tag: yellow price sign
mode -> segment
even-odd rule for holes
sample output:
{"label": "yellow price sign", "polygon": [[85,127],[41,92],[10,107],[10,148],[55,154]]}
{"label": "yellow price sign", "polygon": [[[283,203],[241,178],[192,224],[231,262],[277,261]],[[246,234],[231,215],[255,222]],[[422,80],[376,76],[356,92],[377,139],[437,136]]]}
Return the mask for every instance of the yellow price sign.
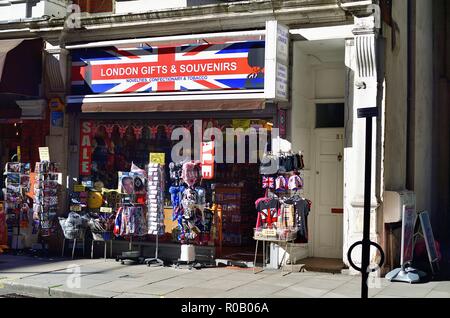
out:
{"label": "yellow price sign", "polygon": [[165,153],[150,153],[149,157],[149,162],[155,164],[159,164],[164,165],[165,163]]}
{"label": "yellow price sign", "polygon": [[74,185],[74,192],[83,192],[85,191],[85,187],[84,185],[80,185],[76,184],[78,185]]}

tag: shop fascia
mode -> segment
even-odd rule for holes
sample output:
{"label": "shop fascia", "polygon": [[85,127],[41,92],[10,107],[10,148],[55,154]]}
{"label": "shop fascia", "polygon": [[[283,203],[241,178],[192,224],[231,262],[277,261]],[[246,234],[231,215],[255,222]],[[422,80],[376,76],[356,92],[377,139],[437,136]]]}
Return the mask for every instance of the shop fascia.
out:
{"label": "shop fascia", "polygon": [[[265,30],[203,34],[180,36],[97,42],[67,46],[72,55],[72,90],[67,99],[68,106],[76,104],[131,102],[158,102],[195,100],[204,101],[237,100],[259,100],[275,102],[288,102],[289,36],[289,29],[276,21],[267,21]],[[244,52],[232,46],[241,43],[257,43],[251,45],[262,46],[251,52]],[[221,48],[229,49],[226,53],[214,51]],[[247,85],[252,80],[258,84]]]}

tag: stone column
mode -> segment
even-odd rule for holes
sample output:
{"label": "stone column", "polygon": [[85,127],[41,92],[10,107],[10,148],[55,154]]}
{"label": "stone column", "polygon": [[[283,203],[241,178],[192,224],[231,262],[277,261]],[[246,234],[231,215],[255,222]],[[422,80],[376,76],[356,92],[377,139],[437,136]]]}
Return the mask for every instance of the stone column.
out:
{"label": "stone column", "polygon": [[[378,30],[375,26],[374,15],[363,18],[355,18],[355,24],[353,32],[354,38],[346,41],[346,62],[348,81],[346,99],[346,116],[347,120],[344,164],[344,235],[343,258],[345,264],[349,265],[347,258],[347,251],[354,242],[362,240],[363,230],[364,200],[365,143],[366,119],[357,118],[357,109],[380,106],[380,117],[373,119],[372,153],[371,216],[370,239],[375,242],[380,243],[380,235],[379,208],[381,183],[382,143],[381,133],[383,116],[380,104],[382,94],[379,76],[380,72],[379,53]],[[361,246],[353,250],[352,260],[357,266],[361,266]],[[371,249],[371,264],[378,260],[375,249]],[[349,274],[360,273],[350,268]]]}

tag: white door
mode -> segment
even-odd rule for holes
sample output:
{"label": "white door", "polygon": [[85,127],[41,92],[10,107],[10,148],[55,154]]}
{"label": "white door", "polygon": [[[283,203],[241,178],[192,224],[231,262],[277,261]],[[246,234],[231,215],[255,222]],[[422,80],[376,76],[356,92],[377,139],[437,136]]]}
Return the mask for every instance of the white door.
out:
{"label": "white door", "polygon": [[327,258],[342,258],[343,236],[343,184],[344,142],[343,144],[344,129],[316,129],[314,134],[315,144],[315,193],[313,205],[311,213],[314,213],[314,223],[312,236],[313,240],[313,256]]}

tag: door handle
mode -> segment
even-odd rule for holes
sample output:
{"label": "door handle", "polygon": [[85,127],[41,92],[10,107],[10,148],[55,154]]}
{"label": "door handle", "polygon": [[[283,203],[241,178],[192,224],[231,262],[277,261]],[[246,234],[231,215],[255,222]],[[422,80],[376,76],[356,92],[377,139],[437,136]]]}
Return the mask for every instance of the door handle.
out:
{"label": "door handle", "polygon": [[340,152],[337,157],[337,158],[339,162],[342,161],[343,156],[342,155]]}

